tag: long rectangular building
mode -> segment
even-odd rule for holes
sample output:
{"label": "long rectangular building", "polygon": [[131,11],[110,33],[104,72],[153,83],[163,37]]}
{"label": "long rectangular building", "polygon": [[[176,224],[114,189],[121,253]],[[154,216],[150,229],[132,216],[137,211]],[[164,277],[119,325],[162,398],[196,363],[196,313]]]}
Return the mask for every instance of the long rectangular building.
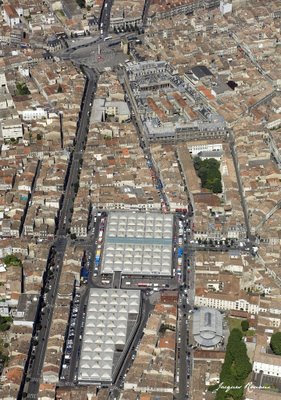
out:
{"label": "long rectangular building", "polygon": [[126,344],[135,333],[137,325],[140,307],[140,290],[103,289],[93,288],[90,289],[85,326],[83,337],[81,354],[78,373],[78,380],[79,384],[90,384],[88,383],[108,384],[113,381],[118,370],[122,356],[126,350]]}
{"label": "long rectangular building", "polygon": [[150,275],[171,276],[173,223],[173,217],[171,214],[151,213],[113,212],[109,214],[105,238],[104,253],[101,268],[102,274],[112,274],[115,272],[119,272],[130,275]]}

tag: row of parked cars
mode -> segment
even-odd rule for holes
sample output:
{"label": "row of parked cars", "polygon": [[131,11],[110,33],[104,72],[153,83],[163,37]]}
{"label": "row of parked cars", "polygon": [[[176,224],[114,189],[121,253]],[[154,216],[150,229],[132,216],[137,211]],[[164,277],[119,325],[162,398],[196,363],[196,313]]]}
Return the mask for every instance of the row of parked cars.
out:
{"label": "row of parked cars", "polygon": [[77,320],[78,313],[80,302],[80,293],[78,292],[77,291],[73,299],[70,316],[69,325],[68,335],[67,336],[65,346],[65,350],[62,367],[61,379],[64,380],[66,379],[69,371],[70,361],[72,353],[75,335],[76,320]]}
{"label": "row of parked cars", "polygon": [[100,221],[99,230],[99,234],[98,238],[96,242],[96,246],[97,246],[95,258],[94,272],[93,274],[95,278],[98,274],[100,265],[101,257],[101,251],[102,245],[104,238],[104,234],[106,221],[105,216],[103,216]]}
{"label": "row of parked cars", "polygon": [[179,280],[183,272],[182,271],[184,255],[183,247],[185,242],[186,242],[186,231],[188,222],[185,220],[185,216],[180,216],[178,220],[178,234],[177,241],[178,249],[177,258],[178,256],[177,264],[177,268],[176,273],[178,277]]}

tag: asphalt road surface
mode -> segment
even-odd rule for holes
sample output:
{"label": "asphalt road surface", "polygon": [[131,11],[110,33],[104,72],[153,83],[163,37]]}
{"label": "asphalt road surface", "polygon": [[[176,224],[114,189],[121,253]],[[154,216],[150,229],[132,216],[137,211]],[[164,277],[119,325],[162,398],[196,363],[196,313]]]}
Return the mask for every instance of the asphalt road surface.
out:
{"label": "asphalt road surface", "polygon": [[83,155],[83,148],[85,143],[88,127],[89,112],[91,109],[90,103],[92,102],[93,94],[96,87],[96,83],[97,77],[93,71],[86,69],[85,72],[88,78],[78,127],[76,144],[73,152],[71,166],[60,215],[59,223],[56,236],[54,243],[54,249],[55,255],[53,260],[54,270],[50,275],[50,265],[47,264],[46,271],[46,278],[42,293],[44,299],[45,311],[40,310],[39,317],[41,329],[36,332],[31,343],[30,356],[27,361],[27,370],[23,378],[22,387],[24,390],[19,392],[18,399],[24,398],[31,399],[38,398],[38,393],[40,381],[45,355],[48,337],[51,324],[53,311],[56,299],[63,261],[64,253],[67,243],[66,235],[71,219],[71,210],[75,197],[74,185],[79,181],[79,162]]}
{"label": "asphalt road surface", "polygon": [[105,38],[108,34],[108,33],[110,25],[110,15],[113,2],[113,0],[104,0],[101,12],[100,21],[99,25],[100,31],[103,35]]}
{"label": "asphalt road surface", "polygon": [[144,26],[146,25],[148,14],[149,9],[151,2],[151,0],[145,0],[143,12],[142,17],[142,21]]}
{"label": "asphalt road surface", "polygon": [[86,285],[82,287],[80,291],[81,293],[79,309],[75,329],[74,341],[70,363],[68,382],[71,383],[76,380],[76,374],[79,364],[79,353],[81,349],[81,341],[79,337],[83,334],[82,322],[85,317],[84,312],[86,309],[89,293],[90,288],[97,287],[102,287],[93,278],[93,270],[95,265],[96,241],[98,237],[99,229],[100,217],[97,218],[95,226],[91,225],[94,230],[94,233],[89,235],[88,240],[83,243],[87,246],[83,246],[86,252],[86,261],[85,259],[86,267],[88,263],[89,272],[88,281]]}
{"label": "asphalt road surface", "polygon": [[[189,247],[189,237],[187,230],[192,224],[192,217],[187,216],[182,217],[183,229],[183,247],[182,278],[181,276],[182,284],[179,293],[179,299],[180,297],[179,306],[180,310],[179,314],[181,317],[179,323],[179,335],[181,339],[179,349],[178,370],[179,378],[177,399],[182,400],[187,398],[188,374],[188,365],[189,361],[187,358],[188,349],[189,329],[188,318],[190,315],[189,311],[192,309],[193,299],[193,276],[192,271],[193,267],[192,262],[192,252]],[[189,270],[186,265],[191,265]]]}
{"label": "asphalt road surface", "polygon": [[180,323],[180,336],[181,338],[179,356],[179,390],[178,399],[182,400],[186,399],[187,389],[187,349],[188,343],[187,345],[188,340],[187,319],[191,308],[187,301],[187,298],[184,292],[181,292],[180,295],[181,299],[181,303],[180,307],[182,312],[181,315],[182,315]]}

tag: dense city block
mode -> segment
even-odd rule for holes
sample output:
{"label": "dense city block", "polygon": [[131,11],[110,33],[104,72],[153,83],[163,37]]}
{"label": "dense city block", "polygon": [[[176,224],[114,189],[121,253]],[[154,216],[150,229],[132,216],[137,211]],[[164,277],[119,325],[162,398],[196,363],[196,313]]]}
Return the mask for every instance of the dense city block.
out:
{"label": "dense city block", "polygon": [[36,2],[29,0],[1,0],[0,5],[0,382],[0,398],[4,400],[243,400],[280,400],[281,392],[281,94],[281,3],[274,0],[50,0]]}

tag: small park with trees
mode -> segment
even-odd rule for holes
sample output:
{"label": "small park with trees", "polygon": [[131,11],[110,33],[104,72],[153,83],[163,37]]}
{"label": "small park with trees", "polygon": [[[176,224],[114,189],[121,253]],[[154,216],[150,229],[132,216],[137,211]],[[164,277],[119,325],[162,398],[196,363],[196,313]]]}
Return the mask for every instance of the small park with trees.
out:
{"label": "small park with trees", "polygon": [[212,158],[201,160],[200,157],[195,157],[193,161],[195,170],[197,174],[201,181],[202,188],[208,189],[214,193],[222,193],[222,188],[220,168],[220,163],[216,159]]}
{"label": "small park with trees", "polygon": [[29,95],[30,93],[30,92],[27,86],[24,82],[17,82],[16,85],[16,93],[18,96],[22,96]]}
{"label": "small park with trees", "polygon": [[277,332],[272,335],[270,343],[270,347],[272,351],[275,355],[281,355],[281,332]]}
{"label": "small park with trees", "polygon": [[13,266],[17,266],[21,267],[22,265],[22,263],[20,259],[13,255],[6,255],[3,259],[3,261],[6,266],[6,267]]}
{"label": "small park with trees", "polygon": [[252,370],[252,366],[247,355],[247,349],[243,339],[242,333],[240,329],[235,328],[231,330],[226,349],[225,359],[220,374],[220,383],[209,387],[209,391],[215,391],[216,395],[215,400],[227,400],[231,399],[236,400],[242,400],[246,382],[249,375]]}

